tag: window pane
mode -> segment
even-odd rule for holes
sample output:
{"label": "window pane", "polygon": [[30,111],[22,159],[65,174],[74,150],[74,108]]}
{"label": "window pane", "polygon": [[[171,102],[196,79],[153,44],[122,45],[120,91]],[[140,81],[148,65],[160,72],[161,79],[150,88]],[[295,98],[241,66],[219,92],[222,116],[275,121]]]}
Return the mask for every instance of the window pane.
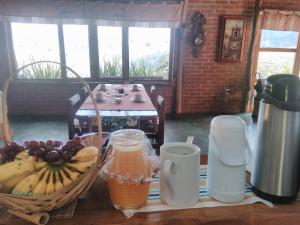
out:
{"label": "window pane", "polygon": [[281,73],[288,74],[292,74],[293,72],[293,68],[295,57],[295,53],[291,52],[259,52],[258,63],[257,72],[259,72],[261,76],[256,78],[260,78],[264,79],[271,75]]}
{"label": "window pane", "polygon": [[121,77],[122,75],[122,29],[123,28],[119,27],[98,26],[98,42],[99,56],[100,72],[100,76],[103,77]]}
{"label": "window pane", "polygon": [[262,30],[260,47],[263,48],[297,48],[298,34],[300,33],[296,32],[282,31]]}
{"label": "window pane", "polygon": [[[11,23],[13,44],[18,68],[26,64],[38,61],[44,60],[60,62],[59,47],[58,34],[58,30],[57,25],[53,24],[43,24],[21,23]],[[61,78],[60,66],[56,65],[52,63],[43,63],[39,64],[35,64],[31,67],[27,67],[18,74],[19,78],[24,79],[57,79]]]}
{"label": "window pane", "polygon": [[129,74],[131,78],[138,77],[148,79],[162,79],[166,80],[169,79],[169,63],[170,41],[170,28],[144,28],[130,27],[129,30]]}
{"label": "window pane", "polygon": [[[64,43],[65,48],[66,64],[68,66],[75,70],[80,76],[85,78],[90,77],[90,68],[89,53],[88,30],[88,25],[63,25]],[[71,78],[75,77],[73,73],[67,70],[67,77]]]}

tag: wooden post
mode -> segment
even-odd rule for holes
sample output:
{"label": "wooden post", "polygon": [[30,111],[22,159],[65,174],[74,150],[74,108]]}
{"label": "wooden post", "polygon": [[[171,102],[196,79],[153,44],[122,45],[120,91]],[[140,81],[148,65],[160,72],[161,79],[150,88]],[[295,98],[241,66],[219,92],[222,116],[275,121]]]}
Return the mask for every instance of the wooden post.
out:
{"label": "wooden post", "polygon": [[251,97],[251,82],[253,74],[252,64],[254,63],[254,59],[255,49],[254,47],[257,34],[257,30],[259,29],[259,19],[262,0],[256,0],[255,3],[254,12],[254,16],[252,26],[252,30],[250,44],[249,48],[247,64],[246,69],[244,86],[243,91],[243,97],[241,107],[241,111],[243,112],[247,111],[248,104]]}

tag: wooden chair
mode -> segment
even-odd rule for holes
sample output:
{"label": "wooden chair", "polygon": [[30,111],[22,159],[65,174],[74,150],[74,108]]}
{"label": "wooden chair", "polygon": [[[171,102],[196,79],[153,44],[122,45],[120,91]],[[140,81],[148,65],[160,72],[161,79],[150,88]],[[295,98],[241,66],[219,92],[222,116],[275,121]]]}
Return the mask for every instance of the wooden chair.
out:
{"label": "wooden chair", "polygon": [[[140,122],[140,126],[141,130],[145,131],[147,133],[152,133],[156,132],[158,128],[157,125],[157,120],[143,120],[143,118]],[[157,99],[158,95],[156,87],[152,85],[150,88],[150,92],[148,92],[148,94],[153,105],[154,105],[155,109],[157,109]]]}
{"label": "wooden chair", "polygon": [[[75,117],[75,115],[78,110],[84,101],[81,96],[83,89],[82,90],[81,88],[81,93],[79,94],[78,93],[74,95],[69,99],[68,100],[68,126],[69,136],[69,140],[72,140],[76,134],[81,136],[84,135],[92,134],[90,133],[92,132],[87,129],[85,130],[80,127],[79,122]],[[104,150],[109,140],[110,134],[111,133],[106,132],[102,132],[103,144],[103,146]],[[86,91],[85,93],[88,93],[86,88]]]}
{"label": "wooden chair", "polygon": [[161,96],[159,95],[157,98],[156,103],[157,101],[158,120],[158,127],[157,132],[153,133],[147,133],[147,135],[151,143],[153,148],[156,150],[156,154],[159,155],[160,155],[160,147],[164,142],[164,137],[165,119],[165,107],[166,109],[165,103],[165,99]]}
{"label": "wooden chair", "polygon": [[158,95],[156,87],[152,85],[150,88],[150,93],[149,98],[150,96],[151,101],[155,108],[157,108],[157,99]]}
{"label": "wooden chair", "polygon": [[80,91],[81,102],[83,103],[87,98],[89,96],[88,89],[86,87],[82,87]]}
{"label": "wooden chair", "polygon": [[80,94],[77,93],[70,98],[68,100],[68,112],[67,117],[68,121],[68,125],[69,139],[72,140],[76,133],[77,134],[79,135],[81,131],[80,132],[79,123],[78,125],[75,121],[75,115],[77,111],[80,107],[82,103],[82,100]]}

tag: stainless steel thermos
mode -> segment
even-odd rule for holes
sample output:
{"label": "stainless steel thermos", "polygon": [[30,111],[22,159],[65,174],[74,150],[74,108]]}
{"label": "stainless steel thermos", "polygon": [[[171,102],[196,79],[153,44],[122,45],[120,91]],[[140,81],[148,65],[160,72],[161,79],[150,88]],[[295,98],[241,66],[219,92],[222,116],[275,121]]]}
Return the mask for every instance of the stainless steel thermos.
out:
{"label": "stainless steel thermos", "polygon": [[251,179],[251,183],[256,194],[264,198],[273,202],[288,202],[295,199],[299,190],[300,152],[300,80],[298,76],[294,75],[281,75],[272,75],[266,80],[262,99],[260,103],[257,133],[256,152]]}

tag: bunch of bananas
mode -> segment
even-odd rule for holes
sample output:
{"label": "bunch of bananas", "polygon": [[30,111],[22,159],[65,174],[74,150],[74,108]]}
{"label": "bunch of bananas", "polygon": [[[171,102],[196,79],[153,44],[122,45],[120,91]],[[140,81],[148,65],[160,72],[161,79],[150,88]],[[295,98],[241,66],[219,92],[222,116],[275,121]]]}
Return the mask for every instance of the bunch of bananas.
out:
{"label": "bunch of bananas", "polygon": [[55,163],[30,155],[28,151],[23,151],[17,154],[14,161],[8,162],[0,166],[0,177],[0,191],[6,193],[10,193],[18,195],[40,195],[49,194],[60,190],[65,186],[70,184],[77,179],[87,170],[97,162],[98,150],[96,147],[85,147],[81,149],[67,161],[65,161],[60,158]]}

